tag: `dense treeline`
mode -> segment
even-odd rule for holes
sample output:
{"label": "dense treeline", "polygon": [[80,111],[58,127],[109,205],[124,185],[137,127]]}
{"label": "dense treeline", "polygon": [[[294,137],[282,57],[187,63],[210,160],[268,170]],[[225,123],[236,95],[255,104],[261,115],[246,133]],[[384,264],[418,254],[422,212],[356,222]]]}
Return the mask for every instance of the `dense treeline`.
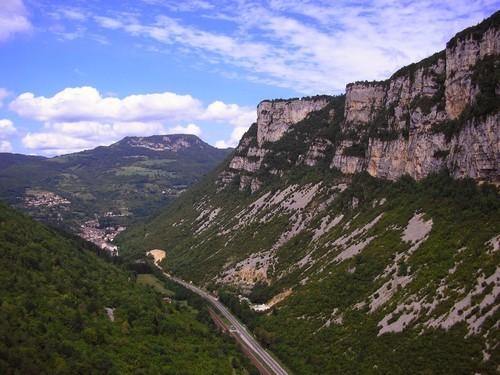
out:
{"label": "dense treeline", "polygon": [[91,252],[83,249],[74,241],[23,216],[0,203],[0,373],[5,374],[216,374],[248,373],[244,367],[249,365],[229,339],[218,336],[203,322],[198,319],[199,311],[185,303],[168,303],[154,290],[135,283],[134,277],[101,259]]}

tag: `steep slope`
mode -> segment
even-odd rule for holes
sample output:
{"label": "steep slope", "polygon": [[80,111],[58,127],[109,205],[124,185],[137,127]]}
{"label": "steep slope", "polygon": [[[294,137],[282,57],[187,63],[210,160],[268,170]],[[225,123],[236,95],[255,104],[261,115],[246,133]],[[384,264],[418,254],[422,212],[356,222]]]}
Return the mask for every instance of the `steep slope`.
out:
{"label": "steep slope", "polygon": [[136,283],[131,275],[100,259],[83,246],[23,216],[0,204],[0,373],[5,374],[153,374],[161,373],[200,374],[248,373],[239,364],[245,361],[233,346],[212,331],[197,318],[196,311],[184,304],[166,303],[159,294]]}
{"label": "steep slope", "polygon": [[[122,216],[118,219],[122,224],[145,217],[172,200],[181,192],[222,161],[228,154],[230,150],[219,150],[209,145],[192,135],[167,135],[146,137],[128,137],[110,146],[52,158],[13,158],[14,155],[4,154],[1,159],[4,166],[0,171],[0,198],[25,210],[39,218],[48,221],[63,223],[74,228],[86,220],[93,219],[96,214],[100,216],[107,212]],[[54,194],[62,198],[54,203],[50,199]],[[14,159],[12,166],[5,162]]]}
{"label": "steep slope", "polygon": [[167,210],[154,219],[129,231],[121,239],[125,256],[134,258],[155,247],[168,251],[163,266],[186,279],[215,290],[292,369],[301,374],[336,373],[495,373],[500,365],[500,251],[500,195],[494,184],[500,182],[499,115],[500,11],[482,23],[460,33],[449,42],[445,51],[400,70],[385,82],[348,84],[345,95],[334,97],[321,96],[287,100],[262,101],[257,108],[258,118],[245,135],[229,161],[198,185],[185,193]]}
{"label": "steep slope", "polygon": [[500,11],[477,26],[463,31],[448,42],[446,49],[418,63],[402,68],[385,82],[359,82],[347,85],[345,97],[319,97],[285,100],[264,101],[257,106],[257,122],[242,140],[228,168],[219,178],[221,188],[231,183],[239,184],[241,189],[250,187],[254,192],[269,177],[278,176],[294,166],[326,165],[348,174],[364,171],[375,177],[394,180],[406,174],[418,180],[444,169],[456,178],[468,177],[481,181],[500,182],[500,143],[498,127],[500,120]]}

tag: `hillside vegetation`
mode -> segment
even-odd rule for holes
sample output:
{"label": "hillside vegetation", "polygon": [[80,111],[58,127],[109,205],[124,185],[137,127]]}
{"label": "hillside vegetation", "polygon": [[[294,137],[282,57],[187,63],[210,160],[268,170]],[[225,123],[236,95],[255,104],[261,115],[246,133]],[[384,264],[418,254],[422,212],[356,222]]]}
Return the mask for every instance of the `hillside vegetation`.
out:
{"label": "hillside vegetation", "polygon": [[[114,144],[80,152],[51,158],[33,157],[11,154],[2,154],[0,165],[0,199],[9,203],[39,219],[75,230],[82,222],[109,212],[122,217],[116,219],[121,225],[141,220],[155,212],[173,200],[178,194],[197,181],[223,160],[231,150],[219,150],[205,143],[195,136],[189,135],[167,135],[169,136],[128,137]],[[55,193],[60,199],[54,202],[43,197]]]}
{"label": "hillside vegetation", "polygon": [[[499,364],[500,274],[500,196],[495,187],[485,185],[479,188],[472,180],[454,181],[445,174],[430,177],[419,183],[407,178],[397,182],[384,182],[361,174],[350,181],[336,175],[311,173],[253,195],[241,193],[237,189],[216,193],[210,184],[200,186],[185,195],[167,212],[122,238],[130,257],[138,256],[143,250],[159,247],[167,250],[166,268],[188,280],[217,289],[226,303],[242,317],[262,340],[299,374],[334,373],[354,373],[377,368],[376,373],[454,373],[493,372]],[[292,289],[291,295],[264,314],[256,314],[235,296],[243,292],[255,303],[263,303],[287,289]]]}
{"label": "hillside vegetation", "polygon": [[[201,303],[194,309],[191,305],[173,300],[170,304],[163,300],[163,294],[136,282],[133,274],[129,274],[99,258],[87,248],[88,244],[70,239],[27,218],[0,203],[0,374],[141,374],[249,374],[245,367],[251,368],[232,343],[214,332],[207,324],[207,313]],[[185,291],[171,287],[179,297],[188,298]]]}
{"label": "hillside vegetation", "polygon": [[222,301],[245,320],[256,336],[298,374],[494,374],[500,370],[500,197],[499,136],[500,112],[498,86],[500,20],[498,12],[480,24],[457,35],[443,52],[401,69],[386,81],[349,83],[344,96],[262,101],[257,108],[257,122],[251,126],[228,161],[202,182],[182,195],[172,206],[153,219],[130,230],[121,237],[122,254],[131,260],[141,258],[147,249],[164,248],[168,254],[162,264],[168,271],[218,292]]}

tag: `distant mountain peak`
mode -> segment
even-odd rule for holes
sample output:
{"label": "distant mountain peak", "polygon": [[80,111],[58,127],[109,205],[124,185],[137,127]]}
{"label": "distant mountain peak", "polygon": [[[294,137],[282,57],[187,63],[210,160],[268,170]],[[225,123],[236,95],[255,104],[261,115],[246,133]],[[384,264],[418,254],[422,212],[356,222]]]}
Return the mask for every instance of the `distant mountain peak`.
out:
{"label": "distant mountain peak", "polygon": [[195,135],[183,134],[174,134],[172,135],[156,135],[145,137],[127,137],[117,143],[121,145],[127,145],[131,147],[138,147],[160,152],[165,151],[177,152],[185,149],[194,148],[192,147],[201,148],[206,144]]}

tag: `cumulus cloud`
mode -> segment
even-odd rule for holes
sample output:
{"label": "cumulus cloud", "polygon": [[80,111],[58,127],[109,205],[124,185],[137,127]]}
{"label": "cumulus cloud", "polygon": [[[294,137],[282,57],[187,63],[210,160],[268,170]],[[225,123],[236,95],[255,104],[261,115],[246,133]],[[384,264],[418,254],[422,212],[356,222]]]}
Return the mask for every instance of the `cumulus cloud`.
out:
{"label": "cumulus cloud", "polygon": [[10,103],[9,108],[21,116],[27,117],[42,121],[110,120],[129,121],[173,119],[184,116],[191,111],[197,111],[200,106],[200,102],[189,95],[180,95],[169,92],[140,95],[132,95],[121,99],[114,97],[102,97],[96,88],[86,87],[67,88],[49,98],[42,96],[37,97],[32,93],[28,92],[20,95]]}
{"label": "cumulus cloud", "polygon": [[249,125],[256,120],[256,112],[254,108],[242,107],[235,104],[227,104],[221,101],[215,101],[208,105],[204,112],[199,118],[203,119],[227,122],[237,127],[244,127],[248,128]]}
{"label": "cumulus cloud", "polygon": [[124,122],[120,121],[112,122],[84,121],[76,121],[74,122],[49,122],[45,123],[45,128],[60,134],[70,135],[94,141],[99,141],[103,144],[107,144],[126,136],[138,136],[146,134],[161,134],[165,132],[164,126],[159,122],[142,122],[138,121]]}
{"label": "cumulus cloud", "polygon": [[2,0],[0,3],[0,42],[6,40],[15,34],[20,33],[32,31],[32,26],[27,16],[27,11],[22,0]]}
{"label": "cumulus cloud", "polygon": [[16,133],[16,129],[14,126],[12,121],[8,119],[0,119],[0,152],[12,152],[13,150],[12,144],[7,140],[5,139],[8,137]]}
{"label": "cumulus cloud", "polygon": [[185,126],[179,125],[168,129],[166,133],[169,134],[189,134],[199,136],[203,133],[200,127],[195,124],[191,123]]}
{"label": "cumulus cloud", "polygon": [[227,104],[221,101],[215,101],[210,104],[207,107],[200,117],[202,119],[227,123],[233,126],[233,128],[228,139],[215,141],[215,146],[219,148],[235,147],[243,135],[251,124],[256,121],[256,113],[255,109],[247,107],[242,107],[235,104]]}
{"label": "cumulus cloud", "polygon": [[10,142],[5,140],[0,140],[0,152],[12,152],[13,150],[13,148]]}
{"label": "cumulus cloud", "polygon": [[29,149],[36,150],[42,154],[47,155],[54,155],[74,152],[95,147],[95,143],[78,137],[57,133],[29,133],[22,138],[22,142],[25,147]]}
{"label": "cumulus cloud", "polygon": [[61,154],[79,151],[85,149],[90,149],[102,145],[109,145],[127,136],[144,136],[156,134],[166,134],[170,132],[159,122],[141,122],[137,121],[123,122],[74,121],[76,122],[45,122],[43,131],[29,133],[22,138],[22,142],[25,147],[29,149],[34,150],[45,155],[52,155]]}
{"label": "cumulus cloud", "polygon": [[0,119],[0,138],[6,138],[6,137],[16,133],[16,129],[14,126],[12,121],[8,119]]}
{"label": "cumulus cloud", "polygon": [[220,148],[236,147],[241,139],[242,137],[248,129],[248,127],[237,127],[232,130],[229,140],[220,140],[216,141],[215,146],[215,147]]}
{"label": "cumulus cloud", "polygon": [[[65,88],[51,97],[39,96],[29,92],[21,94],[11,101],[9,108],[20,116],[41,122],[44,128],[39,132],[33,131],[23,137],[22,142],[25,147],[47,155],[74,151],[112,143],[126,136],[144,136],[156,134],[171,134],[178,133],[202,135],[202,128],[194,121],[200,121],[211,126],[228,126],[233,129],[230,138],[226,143],[232,145],[238,141],[240,136],[255,119],[255,110],[233,104],[216,101],[205,107],[200,101],[189,95],[181,95],[169,92],[146,94],[130,95],[123,98],[101,95],[98,90],[92,87]],[[7,130],[9,124],[5,122],[3,126]]]}

